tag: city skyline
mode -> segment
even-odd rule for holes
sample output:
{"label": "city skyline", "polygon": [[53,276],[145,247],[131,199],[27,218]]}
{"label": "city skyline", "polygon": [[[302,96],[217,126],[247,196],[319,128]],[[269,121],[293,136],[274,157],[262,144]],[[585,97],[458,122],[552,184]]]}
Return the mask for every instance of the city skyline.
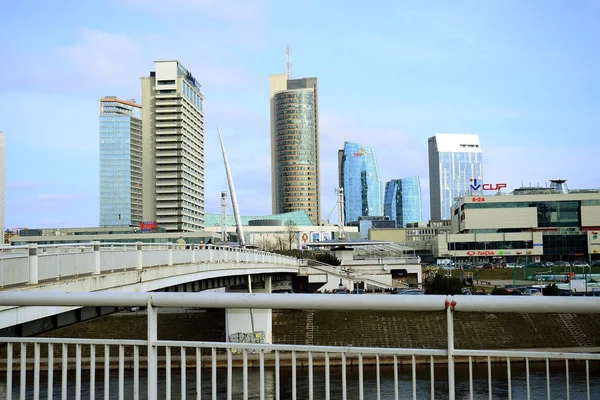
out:
{"label": "city skyline", "polygon": [[[230,157],[242,214],[262,215],[271,213],[269,122],[267,76],[285,69],[285,45],[288,40],[294,51],[293,77],[318,76],[320,87],[321,218],[327,218],[336,201],[337,151],[344,141],[369,142],[377,149],[382,182],[398,176],[421,176],[424,210],[429,211],[427,139],[437,132],[477,132],[485,146],[485,180],[506,183],[508,192],[522,184],[544,184],[549,178],[567,178],[571,187],[600,188],[600,177],[594,166],[595,154],[591,143],[600,124],[600,85],[596,77],[600,60],[593,50],[600,33],[598,2],[587,0],[566,3],[505,1],[501,3],[462,1],[449,4],[425,2],[414,5],[381,2],[387,13],[349,5],[341,13],[334,5],[309,2],[290,19],[282,3],[236,1],[229,4],[176,0],[172,15],[165,16],[157,0],[110,1],[85,5],[75,1],[36,4],[36,13],[25,3],[8,3],[4,10],[6,20],[0,31],[6,37],[15,37],[3,49],[8,62],[0,65],[0,130],[7,132],[6,177],[6,227],[98,226],[99,193],[97,100],[108,93],[127,99],[141,99],[139,77],[152,68],[154,60],[178,59],[197,76],[206,97],[205,212],[219,212],[220,192],[227,188],[215,127],[219,123]],[[202,51],[191,51],[189,37],[204,37]],[[26,28],[33,25],[48,33],[42,36]]]}

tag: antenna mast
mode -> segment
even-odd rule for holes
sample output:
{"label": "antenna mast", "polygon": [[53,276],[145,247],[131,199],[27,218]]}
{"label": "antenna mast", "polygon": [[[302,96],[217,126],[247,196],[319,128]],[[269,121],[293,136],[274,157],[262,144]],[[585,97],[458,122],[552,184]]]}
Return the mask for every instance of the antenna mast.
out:
{"label": "antenna mast", "polygon": [[288,42],[287,44],[286,42],[286,62],[287,76],[288,80],[293,78],[292,77],[292,51],[291,47]]}
{"label": "antenna mast", "polygon": [[246,244],[241,219],[239,212],[236,194],[233,181],[230,170],[227,155],[225,151],[223,140],[219,129],[217,125],[217,129],[220,141],[222,151],[223,159],[226,171],[231,198],[237,234],[240,247],[245,247]]}

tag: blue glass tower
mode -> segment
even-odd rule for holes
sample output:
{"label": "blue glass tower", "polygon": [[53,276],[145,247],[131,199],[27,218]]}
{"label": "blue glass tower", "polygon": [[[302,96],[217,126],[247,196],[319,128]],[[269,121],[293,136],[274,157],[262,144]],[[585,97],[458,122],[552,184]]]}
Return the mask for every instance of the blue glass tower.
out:
{"label": "blue glass tower", "polygon": [[386,183],[385,189],[384,208],[385,215],[390,217],[391,220],[396,221],[396,226],[405,228],[407,224],[422,221],[422,202],[420,180],[419,176],[414,176],[401,179],[392,180]]}
{"label": "blue glass tower", "polygon": [[100,227],[113,227],[138,225],[142,220],[142,112],[141,106],[130,101],[121,100],[115,97],[104,97],[100,102]]}
{"label": "blue glass tower", "polygon": [[356,221],[362,216],[381,216],[383,211],[382,190],[382,184],[380,180],[376,157],[373,147],[366,145],[350,142],[345,142],[343,150],[339,150],[338,154],[340,187],[344,189],[345,219],[345,223]]}

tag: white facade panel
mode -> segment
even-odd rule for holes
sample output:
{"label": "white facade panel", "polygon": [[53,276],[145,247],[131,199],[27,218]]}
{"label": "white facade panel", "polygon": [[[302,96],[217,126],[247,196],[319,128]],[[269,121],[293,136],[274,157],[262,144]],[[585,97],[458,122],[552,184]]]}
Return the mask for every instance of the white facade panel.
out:
{"label": "white facade panel", "polygon": [[581,206],[581,223],[582,227],[600,227],[600,206]]}
{"label": "white facade panel", "polygon": [[528,208],[506,208],[484,209],[466,209],[461,212],[460,230],[471,229],[495,229],[518,228],[533,228],[537,227],[537,209],[533,206]]}

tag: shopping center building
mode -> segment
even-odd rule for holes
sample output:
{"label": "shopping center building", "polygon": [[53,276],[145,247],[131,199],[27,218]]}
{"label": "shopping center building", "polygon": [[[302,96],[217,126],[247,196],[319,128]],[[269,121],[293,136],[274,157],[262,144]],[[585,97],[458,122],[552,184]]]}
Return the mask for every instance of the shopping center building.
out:
{"label": "shopping center building", "polygon": [[435,258],[450,258],[459,262],[506,262],[587,261],[600,259],[600,190],[567,190],[565,180],[554,180],[549,187],[520,188],[507,195],[492,195],[480,194],[459,199],[453,206],[451,212],[451,232],[432,239],[432,251]]}

